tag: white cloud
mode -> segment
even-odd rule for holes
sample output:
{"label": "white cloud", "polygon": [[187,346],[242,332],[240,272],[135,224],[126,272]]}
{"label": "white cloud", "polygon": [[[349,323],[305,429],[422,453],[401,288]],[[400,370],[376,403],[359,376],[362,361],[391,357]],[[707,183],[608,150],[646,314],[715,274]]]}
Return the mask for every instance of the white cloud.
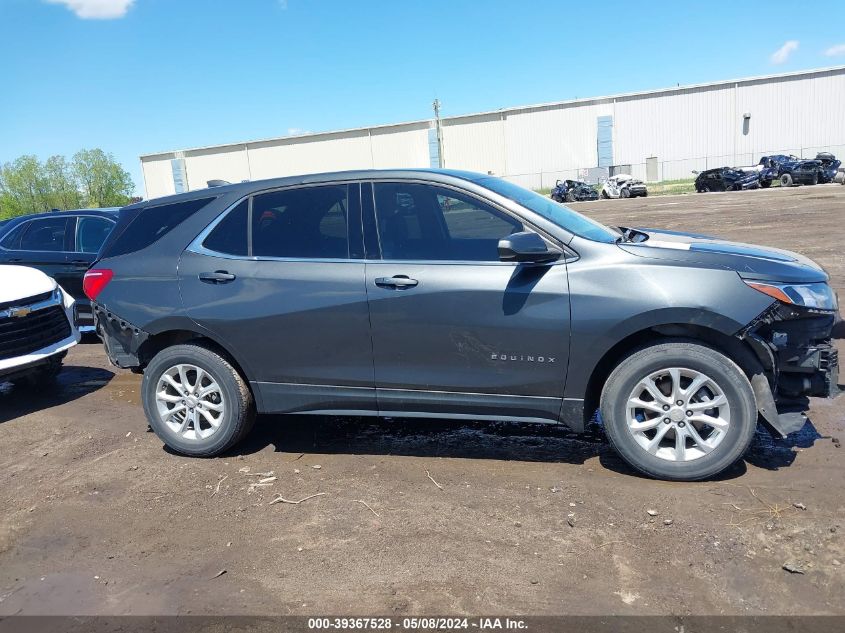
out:
{"label": "white cloud", "polygon": [[304,129],[295,127],[287,128],[287,136],[295,136],[309,134],[313,133],[309,130]]}
{"label": "white cloud", "polygon": [[54,4],[62,4],[75,13],[80,19],[114,19],[123,17],[136,0],[45,0],[49,3]]}
{"label": "white cloud", "polygon": [[841,56],[845,55],[845,43],[843,44],[838,44],[830,47],[824,51],[824,55],[831,57],[837,56]]}
{"label": "white cloud", "polygon": [[799,40],[788,40],[776,51],[771,55],[770,59],[773,64],[781,64],[785,63],[793,52],[799,48]]}

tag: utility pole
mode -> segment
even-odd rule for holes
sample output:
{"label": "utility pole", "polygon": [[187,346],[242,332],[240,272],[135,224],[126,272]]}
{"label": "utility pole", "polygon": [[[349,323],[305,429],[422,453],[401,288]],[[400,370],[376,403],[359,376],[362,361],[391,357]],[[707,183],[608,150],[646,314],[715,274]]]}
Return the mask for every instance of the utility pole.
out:
{"label": "utility pole", "polygon": [[435,118],[436,136],[438,152],[438,165],[441,170],[444,166],[442,131],[440,113],[440,104],[439,99],[435,99],[433,103],[433,107]]}

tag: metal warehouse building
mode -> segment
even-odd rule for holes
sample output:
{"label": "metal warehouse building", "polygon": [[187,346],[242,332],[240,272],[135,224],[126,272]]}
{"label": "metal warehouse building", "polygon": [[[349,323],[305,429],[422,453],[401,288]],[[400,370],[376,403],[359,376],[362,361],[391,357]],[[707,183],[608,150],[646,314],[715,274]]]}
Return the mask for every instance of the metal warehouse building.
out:
{"label": "metal warehouse building", "polygon": [[440,144],[437,140],[435,119],[259,140],[150,154],[140,157],[147,198],[203,187],[213,178],[233,182],[315,172],[367,168],[436,167],[441,161],[444,167],[493,173],[534,189],[551,187],[558,178],[598,179],[611,173],[629,173],[648,181],[690,178],[694,169],[755,164],[761,155],[780,153],[812,157],[820,150],[845,155],[845,66],[831,68],[520,107],[442,118]]}

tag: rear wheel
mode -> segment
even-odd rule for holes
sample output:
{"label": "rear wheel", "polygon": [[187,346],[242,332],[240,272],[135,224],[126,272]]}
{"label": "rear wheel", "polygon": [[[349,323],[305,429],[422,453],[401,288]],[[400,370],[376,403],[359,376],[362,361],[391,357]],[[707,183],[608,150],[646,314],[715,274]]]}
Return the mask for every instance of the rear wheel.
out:
{"label": "rear wheel", "polygon": [[813,185],[817,185],[819,181],[819,175],[818,173],[814,173],[810,183],[809,184]]}
{"label": "rear wheel", "polygon": [[785,172],[780,178],[780,182],[782,187],[789,187],[793,185],[793,180],[791,174]]}
{"label": "rear wheel", "polygon": [[255,410],[252,395],[244,379],[226,358],[215,351],[196,344],[185,344],[167,348],[156,355],[145,369],[142,384],[144,410],[152,429],[165,444],[176,452],[191,456],[212,456],[222,453],[242,439],[254,424]]}
{"label": "rear wheel", "polygon": [[641,349],[628,356],[611,373],[602,392],[601,412],[608,438],[621,457],[636,469],[652,477],[671,480],[699,480],[717,475],[738,460],[750,444],[756,428],[757,414],[755,397],[748,378],[733,361],[714,349],[691,341],[677,340]]}
{"label": "rear wheel", "polygon": [[761,180],[759,185],[763,188],[768,188],[771,186],[772,182],[771,180]]}

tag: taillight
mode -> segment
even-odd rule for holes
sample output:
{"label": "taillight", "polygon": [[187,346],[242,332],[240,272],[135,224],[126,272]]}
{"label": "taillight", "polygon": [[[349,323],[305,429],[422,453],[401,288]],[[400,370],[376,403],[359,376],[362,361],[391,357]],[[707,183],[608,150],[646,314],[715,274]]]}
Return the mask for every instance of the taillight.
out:
{"label": "taillight", "polygon": [[113,271],[109,269],[91,269],[85,273],[83,281],[83,293],[93,302],[111,280],[113,276]]}

